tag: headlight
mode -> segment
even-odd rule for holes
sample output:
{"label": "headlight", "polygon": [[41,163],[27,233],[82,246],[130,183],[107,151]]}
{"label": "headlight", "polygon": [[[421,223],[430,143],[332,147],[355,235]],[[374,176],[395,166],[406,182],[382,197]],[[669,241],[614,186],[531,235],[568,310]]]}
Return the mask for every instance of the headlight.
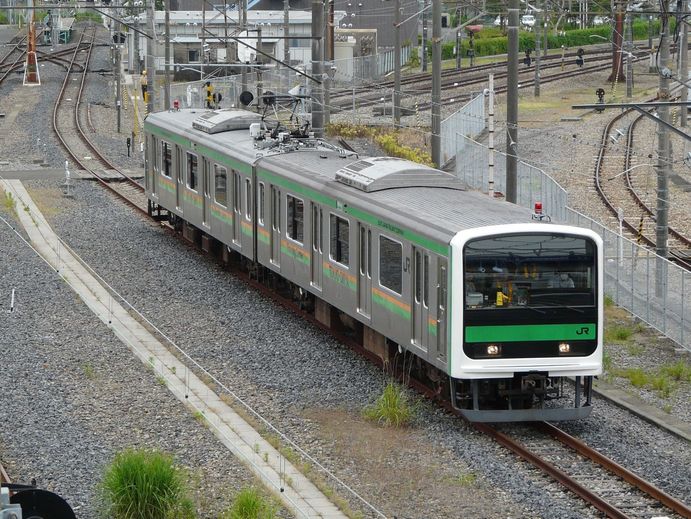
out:
{"label": "headlight", "polygon": [[494,356],[498,356],[501,352],[501,345],[495,344],[491,344],[486,347],[486,351],[487,355]]}
{"label": "headlight", "polygon": [[558,345],[559,351],[559,352],[563,354],[570,353],[571,349],[571,348],[569,343],[561,343]]}

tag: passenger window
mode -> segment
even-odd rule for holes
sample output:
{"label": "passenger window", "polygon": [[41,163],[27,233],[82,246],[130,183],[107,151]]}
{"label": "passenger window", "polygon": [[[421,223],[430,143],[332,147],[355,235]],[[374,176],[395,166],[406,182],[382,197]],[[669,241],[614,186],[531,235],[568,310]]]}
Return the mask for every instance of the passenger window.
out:
{"label": "passenger window", "polygon": [[187,152],[187,169],[188,187],[191,189],[196,191],[197,187],[198,159],[197,155]]}
{"label": "passenger window", "polygon": [[430,305],[428,303],[429,297],[429,268],[430,260],[429,255],[425,254],[424,257],[423,283],[423,304],[426,308]]}
{"label": "passenger window", "polygon": [[330,258],[333,260],[346,266],[349,265],[349,221],[332,214],[330,216]]}
{"label": "passenger window", "polygon": [[379,266],[379,281],[380,285],[402,295],[402,244],[381,235],[379,241],[379,255],[380,259]]}
{"label": "passenger window", "polygon": [[171,146],[168,142],[162,141],[161,144],[162,171],[162,174],[170,179],[172,176],[172,150]]}
{"label": "passenger window", "polygon": [[304,220],[304,201],[287,194],[287,234],[291,239],[303,244],[304,240],[303,224]]}
{"label": "passenger window", "polygon": [[264,226],[265,212],[265,186],[263,182],[259,183],[258,204],[258,219],[260,224]]}
{"label": "passenger window", "polygon": [[252,206],[253,204],[251,179],[247,178],[245,181],[246,203],[246,218],[251,221],[252,217]]}
{"label": "passenger window", "polygon": [[217,203],[224,206],[227,206],[227,169],[214,163],[214,198]]}

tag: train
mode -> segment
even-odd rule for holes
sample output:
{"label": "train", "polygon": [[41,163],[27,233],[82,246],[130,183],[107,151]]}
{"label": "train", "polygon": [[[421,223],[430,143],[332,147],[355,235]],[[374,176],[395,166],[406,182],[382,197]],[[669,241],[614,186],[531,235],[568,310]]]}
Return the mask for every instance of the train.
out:
{"label": "train", "polygon": [[315,137],[307,125],[289,129],[253,111],[240,109],[208,110],[176,109],[147,115],[144,125],[145,149],[145,187],[150,213],[166,219],[187,238],[234,261],[256,276],[279,284],[314,313],[317,320],[330,327],[345,327],[357,335],[365,349],[389,365],[406,355],[415,374],[470,421],[487,422],[583,419],[592,412],[592,379],[602,372],[603,342],[603,245],[600,236],[588,229],[551,223],[532,210],[470,190],[452,173],[398,158],[362,156]]}

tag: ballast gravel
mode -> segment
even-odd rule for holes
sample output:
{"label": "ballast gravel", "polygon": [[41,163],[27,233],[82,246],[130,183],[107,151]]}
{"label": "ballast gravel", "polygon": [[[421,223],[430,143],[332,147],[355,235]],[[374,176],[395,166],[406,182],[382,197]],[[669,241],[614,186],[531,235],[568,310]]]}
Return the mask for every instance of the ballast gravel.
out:
{"label": "ballast gravel", "polygon": [[[57,233],[127,299],[200,364],[322,464],[389,517],[598,517],[593,511],[467,425],[422,402],[414,427],[402,433],[383,430],[361,421],[360,410],[377,398],[387,376],[324,334],[256,293],[210,260],[136,214],[88,181],[77,182],[72,199],[62,198],[59,180],[25,182]],[[156,381],[156,377],[127,351],[40,259],[5,224],[0,221],[0,346],[10,382],[0,395],[0,458],[17,482],[36,477],[40,486],[57,491],[75,507],[79,518],[94,517],[97,511],[96,486],[102,470],[114,453],[127,446],[157,447],[174,454],[178,461],[193,472],[202,517],[216,517],[236,491],[253,480],[247,471]],[[691,496],[688,474],[691,450],[685,443],[596,398],[592,418],[565,426],[568,430],[686,502]],[[40,136],[52,166],[61,167],[63,154],[45,128],[45,114],[52,111],[51,100],[43,98],[7,132],[9,149],[15,149],[10,169],[36,169],[34,149],[20,145],[25,134]],[[122,150],[122,136],[110,130],[98,136],[99,142]],[[62,79],[59,68],[46,64],[45,81]],[[90,88],[88,95],[93,107],[109,103]],[[11,289],[16,288],[16,311],[7,313]],[[16,87],[0,106],[23,95]],[[113,127],[114,114],[109,121],[99,117],[95,125]],[[358,501],[341,490],[355,509]],[[138,157],[131,157],[130,167],[136,167]]]}

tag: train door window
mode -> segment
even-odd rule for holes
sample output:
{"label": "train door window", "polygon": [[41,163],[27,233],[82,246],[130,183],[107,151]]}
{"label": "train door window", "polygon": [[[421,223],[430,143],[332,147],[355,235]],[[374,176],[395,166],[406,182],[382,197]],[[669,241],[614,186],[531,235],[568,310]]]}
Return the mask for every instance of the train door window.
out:
{"label": "train door window", "polygon": [[251,178],[245,179],[246,209],[245,214],[247,220],[252,220],[252,202],[253,200],[252,195],[252,191]]}
{"label": "train door window", "polygon": [[214,196],[215,202],[227,208],[227,169],[217,164],[214,164]]}
{"label": "train door window", "polygon": [[280,192],[277,187],[272,187],[272,228],[277,231],[280,231]]}
{"label": "train door window", "polygon": [[421,281],[422,265],[422,255],[421,251],[415,250],[414,266],[415,282],[415,302],[419,303],[421,299],[421,289],[422,285]]}
{"label": "train door window", "polygon": [[383,235],[379,236],[379,284],[384,287],[398,294],[402,294],[402,259],[403,255],[402,250],[402,244]]}
{"label": "train door window", "polygon": [[187,152],[187,186],[191,189],[196,191],[198,182],[198,156],[190,152]]}
{"label": "train door window", "polygon": [[301,244],[304,244],[304,204],[303,200],[297,198],[287,194],[287,234],[289,238]]}
{"label": "train door window", "polygon": [[425,307],[429,307],[429,276],[430,258],[428,254],[426,253],[423,260],[423,294],[422,302]]}
{"label": "train door window", "polygon": [[172,148],[170,144],[165,141],[161,141],[161,150],[162,168],[161,173],[166,177],[171,178],[172,174]]}
{"label": "train door window", "polygon": [[343,265],[349,266],[349,221],[333,214],[330,214],[330,259]]}
{"label": "train door window", "polygon": [[264,225],[265,213],[265,184],[262,182],[260,182],[258,192],[258,220],[259,224]]}
{"label": "train door window", "polygon": [[241,180],[240,175],[237,171],[233,171],[234,187],[233,200],[235,212],[239,214],[241,213]]}

